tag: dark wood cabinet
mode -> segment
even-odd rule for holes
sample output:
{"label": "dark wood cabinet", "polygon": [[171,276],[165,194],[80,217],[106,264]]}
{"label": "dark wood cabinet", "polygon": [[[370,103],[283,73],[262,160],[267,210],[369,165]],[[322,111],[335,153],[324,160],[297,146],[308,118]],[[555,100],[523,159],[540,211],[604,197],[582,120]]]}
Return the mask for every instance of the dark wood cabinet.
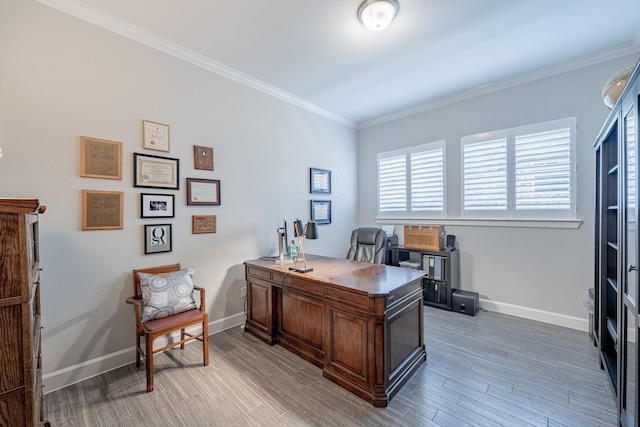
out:
{"label": "dark wood cabinet", "polygon": [[386,260],[387,265],[410,267],[423,270],[426,274],[422,281],[423,289],[423,304],[448,310],[452,310],[452,293],[459,288],[459,251],[455,250],[447,251],[437,251],[409,248],[402,246],[388,246]]}
{"label": "dark wood cabinet", "polygon": [[612,385],[619,412],[618,425],[626,427],[638,426],[638,326],[638,254],[640,249],[638,231],[638,181],[637,174],[638,156],[637,147],[639,99],[640,92],[639,69],[637,66],[621,96],[611,112],[595,142],[596,181],[595,196],[595,233],[594,340],[599,349],[601,367],[606,370]]}
{"label": "dark wood cabinet", "polygon": [[40,206],[37,199],[0,199],[0,426],[25,427],[49,425],[43,416],[41,337],[40,279],[38,229],[39,213],[44,213],[44,206]]}

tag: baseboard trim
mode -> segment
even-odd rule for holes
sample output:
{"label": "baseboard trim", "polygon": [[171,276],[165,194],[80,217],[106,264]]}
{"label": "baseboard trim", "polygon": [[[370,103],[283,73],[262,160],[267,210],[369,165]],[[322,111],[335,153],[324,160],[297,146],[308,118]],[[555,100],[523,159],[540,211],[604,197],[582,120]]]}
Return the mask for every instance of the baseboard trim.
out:
{"label": "baseboard trim", "polygon": [[500,302],[484,299],[480,299],[480,303],[481,307],[489,311],[501,313],[552,324],[582,331],[588,332],[589,328],[589,323],[588,318],[580,318],[552,312]]}
{"label": "baseboard trim", "polygon": [[[61,369],[43,375],[44,394],[46,394],[104,373],[135,362],[135,346]],[[209,323],[209,335],[211,335],[242,324],[245,322],[245,313],[239,313],[228,317],[214,321]],[[179,340],[179,333],[175,333],[167,338],[157,338],[156,343],[156,347],[164,345],[170,340]],[[165,344],[161,342],[164,339]]]}

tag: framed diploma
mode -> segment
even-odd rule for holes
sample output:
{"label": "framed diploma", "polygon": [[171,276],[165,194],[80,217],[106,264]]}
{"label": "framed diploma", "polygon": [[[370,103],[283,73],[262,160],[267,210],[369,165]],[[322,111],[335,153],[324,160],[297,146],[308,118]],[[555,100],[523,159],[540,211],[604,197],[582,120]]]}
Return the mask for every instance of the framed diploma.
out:
{"label": "framed diploma", "polygon": [[153,224],[144,226],[145,240],[145,254],[159,253],[164,252],[172,252],[172,228],[171,224]]}
{"label": "framed diploma", "polygon": [[82,190],[82,230],[96,230],[119,229],[123,229],[123,192],[91,190]]}
{"label": "framed diploma", "polygon": [[187,205],[220,205],[220,181],[218,180],[199,179],[193,178],[187,178]]}
{"label": "framed diploma", "polygon": [[140,196],[140,214],[141,218],[172,218],[175,216],[174,211],[174,195],[170,194],[148,194],[142,193]]}
{"label": "framed diploma", "polygon": [[147,155],[146,154],[134,153],[134,187],[161,188],[179,190],[179,159],[168,158],[164,157]]}
{"label": "framed diploma", "polygon": [[310,218],[318,224],[331,224],[331,201],[327,201],[323,200],[322,201],[316,200],[311,200],[311,213]]}
{"label": "framed diploma", "polygon": [[169,126],[164,124],[144,120],[143,123],[143,148],[160,151],[169,152]]}
{"label": "framed diploma", "polygon": [[194,168],[202,170],[214,170],[213,147],[207,147],[194,145]]}
{"label": "framed diploma", "polygon": [[216,233],[216,215],[192,215],[192,234]]}
{"label": "framed diploma", "polygon": [[80,176],[85,177],[111,179],[122,180],[122,143],[118,142],[84,136],[80,136]]}
{"label": "framed diploma", "polygon": [[310,192],[320,194],[331,194],[331,171],[327,170],[314,168],[310,168]]}

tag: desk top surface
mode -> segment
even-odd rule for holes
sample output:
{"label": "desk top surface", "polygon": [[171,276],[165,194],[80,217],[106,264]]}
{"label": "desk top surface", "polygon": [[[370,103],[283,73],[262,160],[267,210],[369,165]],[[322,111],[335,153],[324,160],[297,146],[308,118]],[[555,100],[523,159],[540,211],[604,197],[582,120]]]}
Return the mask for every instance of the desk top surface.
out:
{"label": "desk top surface", "polygon": [[[404,285],[424,276],[424,272],[420,270],[354,261],[344,259],[327,257],[315,255],[306,255],[307,266],[312,267],[314,271],[303,273],[288,270],[294,264],[279,264],[271,260],[260,259],[245,261],[245,265],[262,268],[299,278],[326,284],[331,284],[352,289],[356,291],[372,295],[379,294],[387,294]],[[301,258],[297,266],[303,265]]]}

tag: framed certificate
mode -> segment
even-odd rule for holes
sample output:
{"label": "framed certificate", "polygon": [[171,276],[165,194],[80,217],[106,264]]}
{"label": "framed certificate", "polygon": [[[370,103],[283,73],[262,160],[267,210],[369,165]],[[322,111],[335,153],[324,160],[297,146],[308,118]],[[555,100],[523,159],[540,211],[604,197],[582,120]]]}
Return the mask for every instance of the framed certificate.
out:
{"label": "framed certificate", "polygon": [[134,187],[161,188],[179,190],[179,159],[170,158],[134,153]]}
{"label": "framed certificate", "polygon": [[192,234],[216,233],[216,215],[192,215]]}
{"label": "framed certificate", "polygon": [[311,200],[311,213],[310,218],[318,224],[331,224],[331,201],[321,200]]}
{"label": "framed certificate", "polygon": [[123,229],[123,192],[111,191],[89,190],[82,190],[82,230],[96,230],[119,229]]}
{"label": "framed certificate", "polygon": [[211,180],[205,179],[187,178],[187,205],[220,205],[220,180]]}
{"label": "framed certificate", "polygon": [[122,143],[117,141],[112,141],[84,136],[80,136],[80,176],[85,177],[122,180]]}
{"label": "framed certificate", "polygon": [[202,170],[209,170],[213,171],[214,167],[213,148],[211,147],[200,146],[194,145],[194,168]]}
{"label": "framed certificate", "polygon": [[322,169],[314,168],[310,168],[310,192],[320,194],[331,194],[331,171]]}
{"label": "framed certificate", "polygon": [[160,151],[169,152],[169,126],[164,124],[144,120],[143,123],[143,148]]}

